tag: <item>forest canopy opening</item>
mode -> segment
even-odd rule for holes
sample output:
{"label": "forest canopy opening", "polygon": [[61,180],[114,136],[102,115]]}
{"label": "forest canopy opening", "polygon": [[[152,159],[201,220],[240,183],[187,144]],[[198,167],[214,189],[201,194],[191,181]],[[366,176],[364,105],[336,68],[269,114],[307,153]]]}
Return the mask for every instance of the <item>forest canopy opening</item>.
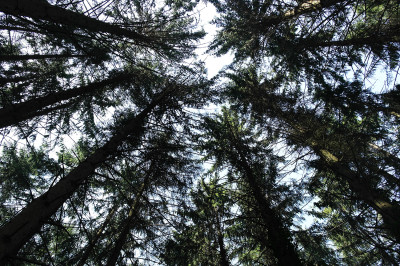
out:
{"label": "forest canopy opening", "polygon": [[[398,265],[400,261],[400,84],[398,80],[400,48],[400,4],[395,0],[308,0],[304,1],[214,0],[103,0],[2,0],[0,7],[0,265],[368,265]],[[209,68],[221,69],[217,75],[208,76],[204,57],[218,56]],[[217,10],[211,26],[202,23],[211,7]],[[213,26],[216,30],[211,40],[207,35]],[[220,57],[227,55],[234,58],[228,63]]]}

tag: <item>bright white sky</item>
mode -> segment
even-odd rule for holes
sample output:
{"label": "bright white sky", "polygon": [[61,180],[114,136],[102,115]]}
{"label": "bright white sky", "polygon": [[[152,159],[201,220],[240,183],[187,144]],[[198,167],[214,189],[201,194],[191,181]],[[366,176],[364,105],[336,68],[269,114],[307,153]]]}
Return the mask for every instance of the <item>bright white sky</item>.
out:
{"label": "bright white sky", "polygon": [[211,24],[212,20],[217,14],[215,7],[211,4],[201,2],[197,8],[199,12],[200,20],[199,26],[203,28],[207,34],[203,40],[199,45],[199,48],[197,52],[199,59],[205,62],[208,73],[208,78],[212,78],[225,66],[229,65],[233,59],[233,55],[229,53],[221,57],[217,57],[207,54],[207,49],[213,38],[216,33],[217,27]]}

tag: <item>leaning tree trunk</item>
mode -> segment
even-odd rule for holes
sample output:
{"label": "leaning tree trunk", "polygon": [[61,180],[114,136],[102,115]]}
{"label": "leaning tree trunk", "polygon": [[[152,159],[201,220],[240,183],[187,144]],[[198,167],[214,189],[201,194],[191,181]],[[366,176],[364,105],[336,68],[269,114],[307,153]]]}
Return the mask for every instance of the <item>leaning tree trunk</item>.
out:
{"label": "leaning tree trunk", "polygon": [[166,89],[157,97],[141,112],[136,116],[129,120],[101,147],[89,156],[67,175],[45,193],[31,202],[18,214],[6,224],[0,228],[0,264],[4,264],[8,260],[16,256],[21,247],[34,235],[39,232],[43,222],[49,219],[80,186],[85,181],[94,174],[97,167],[112,157],[117,152],[120,145],[130,136],[136,136],[138,141],[145,130],[144,126],[146,119],[156,106],[165,101],[168,95],[174,87]]}
{"label": "leaning tree trunk", "polygon": [[33,19],[39,19],[59,24],[73,26],[88,30],[94,32],[102,32],[109,33],[115,36],[127,37],[137,42],[142,43],[150,42],[149,38],[134,31],[119,27],[119,26],[104,22],[60,7],[51,5],[45,0],[2,0],[0,3],[0,11],[12,15],[29,17]]}
{"label": "leaning tree trunk", "polygon": [[[353,170],[347,165],[339,160],[329,149],[325,147],[326,140],[320,141],[320,137],[316,136],[314,133],[326,127],[317,117],[309,113],[297,113],[292,110],[284,110],[276,103],[286,103],[289,107],[294,105],[291,99],[285,99],[276,95],[263,90],[259,95],[258,101],[263,101],[269,104],[263,104],[264,109],[261,112],[272,118],[277,119],[283,122],[283,126],[287,128],[288,135],[293,143],[300,146],[309,148],[324,161],[326,169],[329,169],[345,182],[349,185],[351,191],[355,194],[358,199],[373,208],[383,219],[384,226],[391,235],[396,238],[396,242],[400,243],[400,205],[396,202],[391,200],[386,196],[380,193],[370,185],[368,179],[373,175],[369,175],[363,178],[359,173]],[[280,99],[275,102],[270,99]]]}
{"label": "leaning tree trunk", "polygon": [[351,190],[358,198],[371,207],[382,216],[385,228],[395,237],[397,242],[400,243],[400,206],[379,193],[369,185],[369,180],[370,176],[368,176],[361,178],[360,174],[352,170],[346,165],[340,162],[339,158],[338,158],[330,152],[315,145],[312,148],[317,155],[324,160],[326,168],[330,170],[338,176],[344,179],[348,184]]}
{"label": "leaning tree trunk", "polygon": [[118,75],[99,82],[94,82],[88,85],[58,92],[49,94],[38,98],[19,103],[8,105],[0,109],[0,128],[18,124],[20,122],[40,115],[44,115],[56,109],[61,109],[51,105],[60,103],[63,101],[97,92],[103,90],[106,86],[118,84],[133,78],[133,73],[123,72]]}
{"label": "leaning tree trunk", "polygon": [[296,49],[305,49],[309,50],[314,48],[333,47],[349,47],[353,46],[358,47],[370,46],[378,45],[382,45],[390,43],[400,43],[400,35],[399,30],[391,35],[378,35],[374,34],[373,36],[366,37],[362,37],[356,38],[358,37],[343,40],[319,41],[315,41],[307,39],[299,40]]}
{"label": "leaning tree trunk", "polygon": [[[350,190],[354,193],[359,200],[367,204],[382,216],[384,226],[389,233],[400,243],[400,207],[398,203],[389,199],[388,197],[380,193],[371,185],[369,180],[373,178],[373,174],[368,174],[364,177],[363,174],[351,169],[346,163],[341,161],[334,153],[327,148],[325,144],[327,140],[317,136],[315,134],[318,130],[325,128],[321,121],[311,114],[297,114],[293,112],[286,112],[282,110],[276,110],[277,117],[285,122],[289,128],[289,134],[295,143],[304,147],[308,147],[323,160],[325,168],[330,170],[337,176],[349,185]],[[302,120],[307,123],[302,124]]]}

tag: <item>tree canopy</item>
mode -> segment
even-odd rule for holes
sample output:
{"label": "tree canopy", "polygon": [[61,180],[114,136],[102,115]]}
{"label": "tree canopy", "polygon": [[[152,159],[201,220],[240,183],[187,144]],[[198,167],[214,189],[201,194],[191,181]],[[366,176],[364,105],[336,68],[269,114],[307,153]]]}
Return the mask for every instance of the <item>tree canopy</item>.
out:
{"label": "tree canopy", "polygon": [[[2,0],[0,6],[0,265],[365,265],[398,265],[400,261],[400,84],[398,80],[400,49],[400,4],[395,0],[242,0],[238,1],[222,0],[103,0],[74,1],[60,0]],[[206,64],[196,56],[206,33],[199,23],[206,10],[216,10],[213,21],[216,31],[206,53],[210,56],[233,55],[233,61],[214,77],[207,77]]]}

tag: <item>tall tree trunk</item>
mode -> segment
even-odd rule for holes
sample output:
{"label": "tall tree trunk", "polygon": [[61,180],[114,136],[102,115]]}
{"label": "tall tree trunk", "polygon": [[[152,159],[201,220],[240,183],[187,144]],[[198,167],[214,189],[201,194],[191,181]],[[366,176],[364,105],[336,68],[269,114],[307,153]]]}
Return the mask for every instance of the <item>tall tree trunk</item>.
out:
{"label": "tall tree trunk", "polygon": [[302,265],[301,261],[297,253],[295,248],[290,239],[290,234],[287,228],[286,228],[276,212],[271,208],[269,203],[263,194],[251,167],[249,164],[245,155],[243,146],[240,143],[242,142],[236,136],[233,129],[231,129],[231,144],[238,153],[236,158],[232,163],[245,175],[245,180],[249,186],[255,200],[262,219],[266,227],[267,231],[268,241],[263,241],[264,246],[271,249],[274,255],[278,261],[278,265]]}
{"label": "tall tree trunk", "polygon": [[51,5],[45,0],[2,0],[0,3],[0,11],[9,14],[17,16],[25,16],[34,19],[39,19],[64,25],[74,26],[94,32],[105,32],[113,35],[126,37],[138,42],[148,42],[149,38],[134,31],[122,28],[118,26],[94,19],[78,13],[55,6]]}
{"label": "tall tree trunk", "polygon": [[260,29],[264,29],[264,31],[268,31],[269,27],[276,26],[284,22],[299,16],[317,11],[324,9],[343,2],[347,3],[351,2],[347,0],[309,0],[305,1],[295,8],[284,13],[285,14],[279,15],[267,16],[262,18],[258,26]]}
{"label": "tall tree trunk", "polygon": [[215,209],[216,221],[217,233],[218,243],[220,251],[220,266],[228,266],[230,265],[224,243],[224,239],[223,232],[221,227],[221,223],[218,211],[216,210]]}
{"label": "tall tree trunk", "polygon": [[61,102],[70,99],[80,96],[87,95],[103,89],[107,86],[121,83],[133,77],[133,74],[124,72],[116,76],[99,82],[95,82],[88,85],[72,89],[49,94],[45,96],[27,101],[6,106],[0,109],[0,128],[10,126],[39,115],[43,115],[55,109],[53,108],[48,108],[48,112],[44,108]]}
{"label": "tall tree trunk", "polygon": [[128,121],[101,147],[89,156],[67,175],[45,193],[31,202],[17,215],[6,224],[0,228],[0,263],[4,264],[9,259],[14,258],[22,246],[35,234],[39,232],[43,221],[48,220],[81,185],[85,181],[93,174],[98,166],[112,157],[118,150],[118,148],[128,136],[136,136],[139,142],[140,137],[145,131],[144,126],[146,119],[156,106],[162,103],[171,92],[170,88],[167,88],[157,97],[141,112],[136,116]]}
{"label": "tall tree trunk", "polygon": [[391,43],[400,43],[400,35],[385,36],[381,36],[377,35],[377,36],[366,37],[360,38],[354,38],[343,40],[329,41],[313,42],[309,40],[305,39],[304,41],[300,41],[300,48],[309,50],[310,48],[325,47],[335,47],[346,46],[344,47],[353,46],[370,46]]}
{"label": "tall tree trunk", "polygon": [[260,211],[261,217],[267,229],[268,240],[263,243],[272,250],[274,255],[278,261],[278,265],[286,266],[287,265],[302,265],[295,248],[290,239],[290,234],[287,228],[286,229],[276,213],[270,206],[262,192],[250,167],[247,163],[246,159],[241,153],[238,162],[239,167],[245,174],[245,179],[249,186],[256,201],[258,210]]}
{"label": "tall tree trunk", "polygon": [[134,201],[130,208],[128,216],[124,222],[122,228],[119,229],[120,234],[116,242],[109,258],[106,265],[108,266],[112,266],[116,265],[117,260],[129,234],[131,227],[132,229],[132,224],[137,215],[139,204],[145,190],[148,184],[148,177],[147,175],[145,179],[143,182],[140,187],[139,191],[137,193]]}
{"label": "tall tree trunk", "polygon": [[[288,134],[295,137],[292,139],[296,144],[309,148],[324,161],[324,167],[331,170],[337,176],[347,182],[351,190],[357,197],[360,200],[367,204],[382,216],[385,228],[400,244],[400,207],[398,203],[391,200],[381,193],[380,193],[370,184],[370,180],[376,179],[375,175],[360,173],[352,169],[344,162],[343,162],[331,151],[324,144],[328,140],[321,140],[321,136],[316,136],[315,132],[327,127],[321,121],[311,114],[297,114],[293,112],[287,112],[279,110],[275,113],[288,125],[290,129]],[[302,121],[307,121],[303,125]],[[310,124],[310,128],[306,127]],[[355,162],[358,159],[354,158]]]}
{"label": "tall tree trunk", "polygon": [[[264,109],[260,111],[272,118],[279,119],[288,130],[287,134],[294,143],[301,146],[309,148],[325,162],[325,167],[329,169],[345,182],[348,184],[351,190],[357,197],[361,201],[367,204],[382,216],[385,227],[390,234],[396,238],[396,241],[400,243],[400,205],[379,192],[370,185],[369,179],[375,178],[371,175],[364,176],[353,170],[333,154],[324,144],[328,140],[322,140],[320,136],[316,136],[315,132],[327,127],[317,117],[310,113],[297,113],[292,110],[283,110],[278,103],[285,104],[292,107],[294,104],[291,99],[284,100],[282,97],[278,98],[275,94],[269,94],[265,88],[259,95],[259,99],[254,100],[257,102],[268,103],[262,105]],[[279,101],[271,101],[271,99],[279,99]]]}
{"label": "tall tree trunk", "polygon": [[380,193],[379,193],[369,185],[370,181],[368,180],[373,177],[367,176],[362,178],[359,173],[352,170],[346,165],[340,162],[338,158],[330,152],[315,145],[312,146],[314,151],[319,157],[323,158],[326,164],[325,166],[337,175],[343,178],[348,183],[351,190],[356,194],[358,198],[371,207],[382,216],[383,221],[386,228],[396,239],[400,244],[400,206],[390,200]]}
{"label": "tall tree trunk", "polygon": [[365,36],[361,37],[355,37],[347,39],[341,40],[314,40],[305,38],[297,40],[296,50],[307,50],[314,49],[320,47],[348,47],[353,46],[358,47],[380,45],[391,43],[400,43],[400,23],[395,24],[382,26],[379,30],[365,30]]}
{"label": "tall tree trunk", "polygon": [[84,250],[84,252],[81,256],[79,261],[76,266],[84,266],[92,251],[95,247],[101,236],[102,236],[103,232],[108,225],[109,224],[118,208],[118,204],[115,204],[100,227],[97,229],[95,235],[90,239],[88,244]]}

